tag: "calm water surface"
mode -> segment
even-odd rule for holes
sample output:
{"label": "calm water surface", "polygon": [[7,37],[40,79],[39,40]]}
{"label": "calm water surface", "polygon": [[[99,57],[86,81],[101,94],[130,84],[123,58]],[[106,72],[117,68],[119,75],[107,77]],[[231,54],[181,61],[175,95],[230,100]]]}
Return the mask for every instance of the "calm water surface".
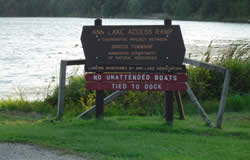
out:
{"label": "calm water surface", "polygon": [[[53,86],[57,85],[59,72],[60,60],[80,59],[84,59],[84,56],[80,40],[81,31],[83,25],[93,25],[95,19],[73,18],[0,18],[0,98],[4,98],[22,93],[28,98],[35,97],[43,98]],[[212,42],[212,56],[215,58],[233,45],[240,45],[239,49],[244,49],[250,52],[250,24],[230,23],[199,22],[191,21],[173,21],[173,24],[179,24],[181,27],[186,48],[186,56],[190,56],[195,59],[202,59],[204,53],[207,49],[208,45]],[[119,19],[103,19],[103,25],[162,25],[164,21],[160,20]],[[70,75],[77,73],[83,73],[83,67],[69,67],[67,74]]]}

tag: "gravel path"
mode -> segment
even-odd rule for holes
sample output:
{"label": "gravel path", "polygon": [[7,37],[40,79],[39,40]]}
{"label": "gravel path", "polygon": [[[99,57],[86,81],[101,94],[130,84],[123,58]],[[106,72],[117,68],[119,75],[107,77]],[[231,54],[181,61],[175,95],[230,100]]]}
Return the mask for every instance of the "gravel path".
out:
{"label": "gravel path", "polygon": [[86,160],[86,159],[76,156],[63,154],[62,152],[58,151],[50,151],[36,146],[20,144],[6,143],[0,143],[0,160]]}

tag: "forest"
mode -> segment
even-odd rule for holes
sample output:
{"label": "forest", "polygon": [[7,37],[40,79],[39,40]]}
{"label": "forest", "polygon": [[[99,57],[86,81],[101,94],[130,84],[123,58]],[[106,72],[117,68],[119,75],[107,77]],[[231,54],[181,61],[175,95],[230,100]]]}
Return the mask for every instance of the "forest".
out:
{"label": "forest", "polygon": [[151,17],[166,18],[190,20],[204,20],[227,21],[246,21],[250,19],[250,0],[0,0],[0,16],[3,17],[107,17],[132,18]]}

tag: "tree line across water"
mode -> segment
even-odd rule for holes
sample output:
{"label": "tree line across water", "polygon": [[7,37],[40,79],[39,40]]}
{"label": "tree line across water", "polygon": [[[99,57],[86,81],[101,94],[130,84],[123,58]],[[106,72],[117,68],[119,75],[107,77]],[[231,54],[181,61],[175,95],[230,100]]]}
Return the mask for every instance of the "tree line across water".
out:
{"label": "tree line across water", "polygon": [[244,21],[250,19],[250,0],[0,0],[0,16],[33,17],[65,17],[69,16],[76,17],[124,17],[139,17],[157,15],[178,19],[212,20],[225,20]]}

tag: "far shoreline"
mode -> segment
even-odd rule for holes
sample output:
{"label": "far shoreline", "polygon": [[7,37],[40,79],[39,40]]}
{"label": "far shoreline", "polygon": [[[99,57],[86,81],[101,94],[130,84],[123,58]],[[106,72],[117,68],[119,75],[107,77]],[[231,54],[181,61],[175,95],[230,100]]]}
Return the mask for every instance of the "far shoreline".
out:
{"label": "far shoreline", "polygon": [[0,16],[0,18],[77,18],[96,19],[98,18],[103,19],[131,19],[154,20],[172,19],[174,21],[188,21],[207,22],[212,22],[231,23],[237,23],[250,24],[250,17],[249,19],[245,18],[239,19],[228,19],[208,18],[200,19],[202,18],[196,18],[190,17],[185,19],[176,17],[169,17],[163,14],[151,14],[153,15],[135,16],[96,16],[74,16],[53,16],[55,17],[49,16],[30,16],[26,17],[20,16]]}

